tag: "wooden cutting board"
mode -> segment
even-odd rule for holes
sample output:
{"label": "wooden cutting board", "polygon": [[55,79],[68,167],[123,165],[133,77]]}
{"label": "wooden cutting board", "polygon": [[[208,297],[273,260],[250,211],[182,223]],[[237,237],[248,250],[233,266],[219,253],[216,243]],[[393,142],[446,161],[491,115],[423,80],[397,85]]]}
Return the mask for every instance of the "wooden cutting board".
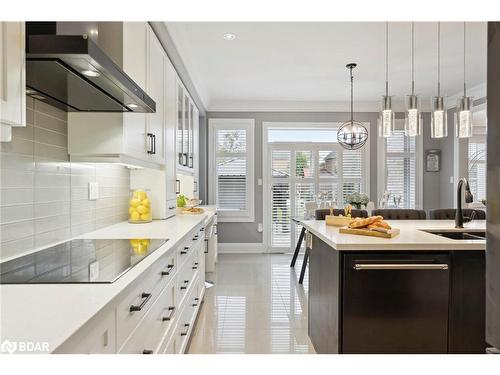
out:
{"label": "wooden cutting board", "polygon": [[376,237],[385,238],[392,238],[398,235],[399,235],[400,231],[398,228],[393,228],[387,233],[366,229],[359,229],[344,227],[343,227],[339,229],[339,233],[349,234],[360,235]]}

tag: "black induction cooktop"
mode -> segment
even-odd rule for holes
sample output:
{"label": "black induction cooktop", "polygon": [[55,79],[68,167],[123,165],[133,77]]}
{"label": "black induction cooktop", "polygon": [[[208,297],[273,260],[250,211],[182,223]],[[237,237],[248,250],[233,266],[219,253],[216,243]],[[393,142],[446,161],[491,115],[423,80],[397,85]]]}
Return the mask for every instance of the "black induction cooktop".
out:
{"label": "black induction cooktop", "polygon": [[0,263],[0,284],[38,284],[73,283],[112,283],[168,241],[168,239],[75,239]]}

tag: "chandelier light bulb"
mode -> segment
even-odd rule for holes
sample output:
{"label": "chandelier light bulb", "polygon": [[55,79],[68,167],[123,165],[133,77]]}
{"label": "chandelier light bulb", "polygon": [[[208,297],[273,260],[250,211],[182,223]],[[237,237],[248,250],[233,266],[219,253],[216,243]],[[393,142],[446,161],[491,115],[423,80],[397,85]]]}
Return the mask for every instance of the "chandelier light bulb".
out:
{"label": "chandelier light bulb", "polygon": [[431,138],[442,138],[447,137],[447,116],[446,109],[443,97],[438,96],[431,99],[433,106],[431,114]]}

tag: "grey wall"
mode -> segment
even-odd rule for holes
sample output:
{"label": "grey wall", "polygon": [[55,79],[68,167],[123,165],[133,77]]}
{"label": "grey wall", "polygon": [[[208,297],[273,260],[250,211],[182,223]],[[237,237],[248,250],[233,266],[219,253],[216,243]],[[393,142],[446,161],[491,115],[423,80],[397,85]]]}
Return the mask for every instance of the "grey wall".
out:
{"label": "grey wall", "polygon": [[431,138],[430,123],[431,117],[430,113],[423,113],[423,124],[424,124],[422,133],[423,141],[423,153],[422,157],[423,169],[423,209],[427,211],[431,209],[442,207],[440,194],[442,181],[441,180],[441,172],[427,172],[425,166],[425,156],[426,150],[433,149],[440,149],[442,158],[444,153],[442,149],[442,140]]}

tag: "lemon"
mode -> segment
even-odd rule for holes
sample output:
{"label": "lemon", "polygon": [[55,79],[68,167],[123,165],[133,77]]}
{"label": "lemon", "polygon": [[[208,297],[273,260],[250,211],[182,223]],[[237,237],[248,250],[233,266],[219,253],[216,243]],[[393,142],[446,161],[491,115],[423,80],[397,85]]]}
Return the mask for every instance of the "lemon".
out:
{"label": "lemon", "polygon": [[[147,198],[147,195],[145,191],[141,190],[136,190],[134,193],[134,197],[135,197],[140,200],[142,201],[143,200]],[[136,194],[138,195],[135,195]]]}
{"label": "lemon", "polygon": [[143,246],[149,246],[150,242],[150,240],[148,239],[141,239],[140,242]]}
{"label": "lemon", "polygon": [[133,198],[134,199],[131,199],[129,203],[131,207],[136,207],[140,205],[141,204],[141,200]]}
{"label": "lemon", "polygon": [[146,214],[141,214],[140,217],[141,220],[146,221],[151,219],[151,217],[149,213],[144,213]]}
{"label": "lemon", "polygon": [[133,207],[130,207],[128,211],[130,215],[137,210]]}
{"label": "lemon", "polygon": [[150,206],[150,202],[149,199],[145,198],[147,199],[145,199],[141,201],[141,205],[146,206],[144,207],[148,207]]}
{"label": "lemon", "polygon": [[148,212],[148,208],[142,205],[140,205],[136,207],[137,212],[140,214],[144,214]]}
{"label": "lemon", "polygon": [[130,220],[134,221],[138,221],[140,218],[140,216],[139,212],[135,211],[131,214],[130,215]]}

